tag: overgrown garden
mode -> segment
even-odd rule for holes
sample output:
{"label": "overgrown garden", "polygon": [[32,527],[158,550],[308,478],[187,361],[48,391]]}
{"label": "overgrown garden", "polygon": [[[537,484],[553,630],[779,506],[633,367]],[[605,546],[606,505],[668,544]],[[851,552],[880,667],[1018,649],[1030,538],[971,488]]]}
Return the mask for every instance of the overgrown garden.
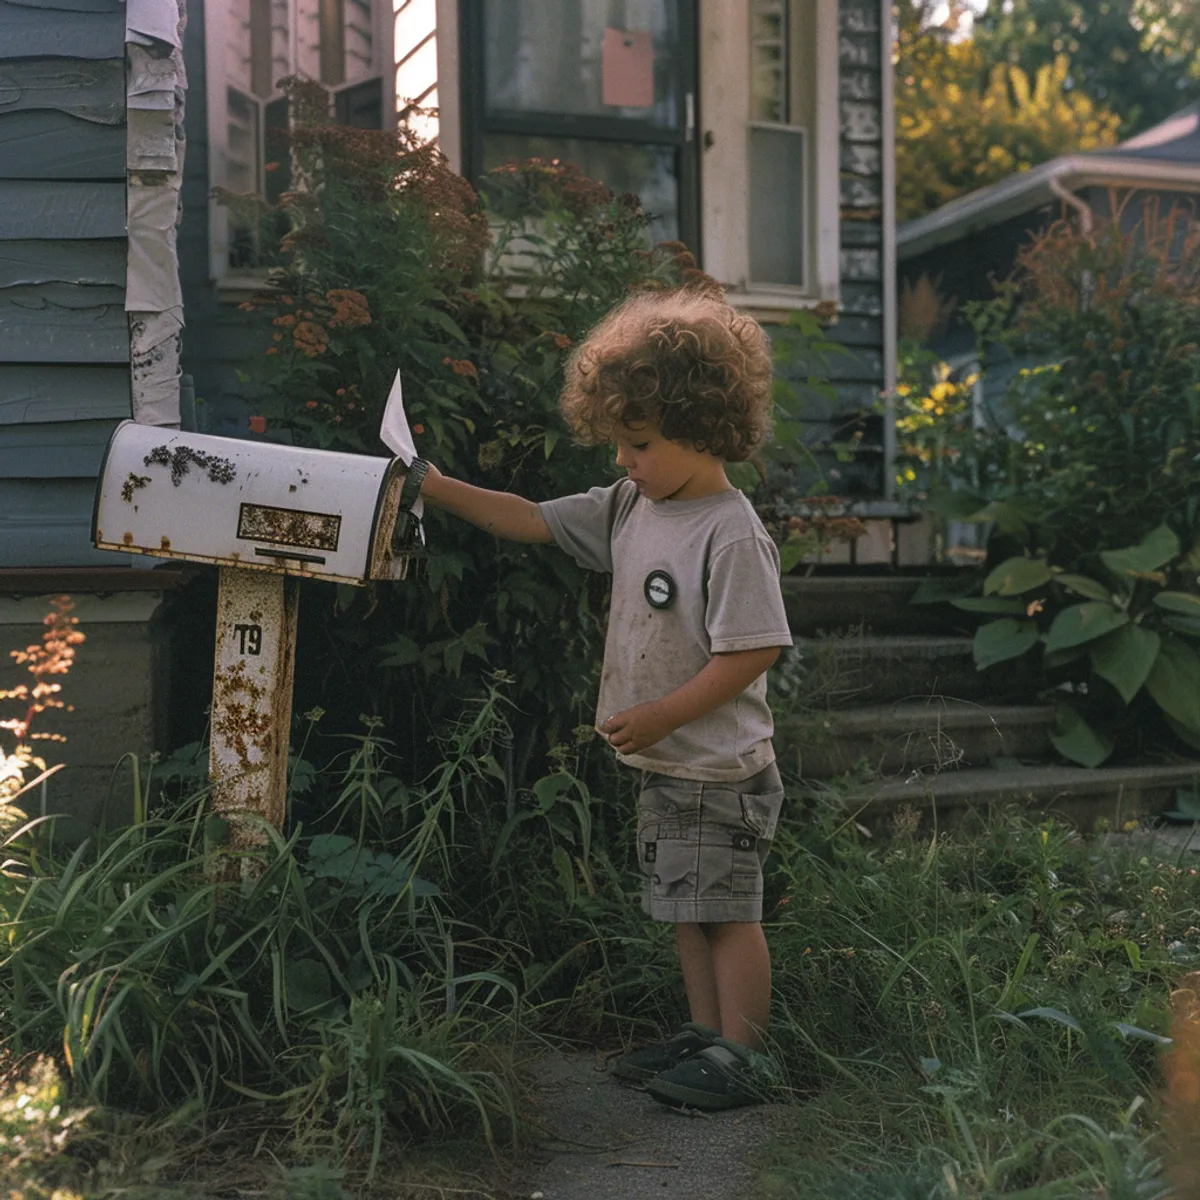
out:
{"label": "overgrown garden", "polygon": [[[471,528],[432,517],[422,579],[396,587],[309,590],[287,827],[271,832],[244,884],[225,883],[208,869],[224,845],[222,823],[208,815],[200,745],[138,768],[137,822],[68,845],[49,822],[3,808],[0,1143],[6,1188],[24,1200],[228,1196],[517,1195],[508,1165],[522,1155],[530,1057],[561,1044],[614,1048],[678,1021],[682,997],[660,964],[669,938],[640,916],[631,847],[632,789],[592,737],[590,708],[603,616],[602,584],[547,548],[499,545]],[[777,966],[774,1097],[796,1115],[763,1163],[762,1194],[787,1198],[1166,1196],[1164,1112],[1182,1128],[1198,1114],[1200,1047],[1185,1034],[1172,1049],[1172,1103],[1165,1103],[1160,1059],[1171,1033],[1170,993],[1200,959],[1200,888],[1185,856],[1162,845],[999,812],[946,832],[906,810],[868,830],[843,811],[838,787],[803,794],[790,778],[791,806],[768,869],[767,924]],[[382,403],[398,368],[418,445],[457,475],[540,499],[613,477],[608,455],[571,444],[556,416],[562,357],[597,316],[632,287],[709,284],[681,245],[649,246],[643,212],[562,163],[536,161],[493,174],[481,199],[426,146],[313,122],[280,155],[294,182],[273,211],[242,211],[265,256],[282,230],[273,286],[247,305],[263,326],[265,355],[248,383],[269,432],[317,446],[374,453]],[[783,536],[787,527],[780,461],[741,478]],[[1047,581],[1062,589],[1069,548],[1024,515],[1011,536],[1040,532],[1024,563],[1044,547]],[[1145,508],[1113,551],[1176,516]],[[780,458],[797,453],[782,410]],[[821,331],[809,324],[798,331],[818,359]],[[1069,398],[1074,360],[1053,377]],[[26,754],[3,795],[18,797]],[[1130,588],[1176,589],[1139,575]]]}

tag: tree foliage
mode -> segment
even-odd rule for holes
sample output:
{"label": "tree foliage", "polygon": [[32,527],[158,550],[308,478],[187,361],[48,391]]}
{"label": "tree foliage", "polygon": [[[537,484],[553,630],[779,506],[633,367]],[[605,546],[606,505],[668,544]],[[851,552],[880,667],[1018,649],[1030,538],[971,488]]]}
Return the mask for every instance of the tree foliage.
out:
{"label": "tree foliage", "polygon": [[1065,55],[1072,66],[1064,85],[1068,93],[1085,96],[1119,116],[1123,135],[1131,135],[1158,122],[1200,96],[1200,6],[1193,0],[991,0],[974,24],[974,42],[986,62],[1018,66],[1030,75]]}
{"label": "tree foliage", "polygon": [[926,21],[919,5],[908,4],[900,20],[896,100],[897,206],[900,220],[912,219],[961,195],[1065,153],[1114,143],[1121,120],[1084,92],[1071,88],[1071,64],[1062,53],[1028,71],[1024,66],[990,60],[976,40],[953,38],[955,15],[940,25]]}

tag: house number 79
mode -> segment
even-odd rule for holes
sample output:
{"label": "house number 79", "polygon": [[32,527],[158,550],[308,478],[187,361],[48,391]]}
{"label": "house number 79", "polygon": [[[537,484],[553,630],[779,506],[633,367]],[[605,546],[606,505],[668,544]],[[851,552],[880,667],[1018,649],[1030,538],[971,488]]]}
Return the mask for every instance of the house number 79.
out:
{"label": "house number 79", "polygon": [[262,649],[262,627],[257,624],[235,624],[235,632],[239,639],[239,654],[244,655],[260,656]]}

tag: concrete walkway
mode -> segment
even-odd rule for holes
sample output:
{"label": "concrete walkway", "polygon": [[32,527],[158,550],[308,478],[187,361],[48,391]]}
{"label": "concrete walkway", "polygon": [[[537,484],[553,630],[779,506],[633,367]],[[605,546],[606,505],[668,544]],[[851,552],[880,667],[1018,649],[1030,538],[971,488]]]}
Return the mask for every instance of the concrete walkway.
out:
{"label": "concrete walkway", "polygon": [[759,1106],[718,1114],[685,1114],[659,1104],[643,1091],[620,1085],[608,1075],[604,1057],[589,1053],[546,1057],[535,1065],[542,1084],[533,1098],[532,1118],[542,1134],[541,1147],[546,1162],[534,1170],[529,1194],[543,1200],[723,1200],[752,1200],[756,1195],[753,1159],[783,1115],[775,1106]]}

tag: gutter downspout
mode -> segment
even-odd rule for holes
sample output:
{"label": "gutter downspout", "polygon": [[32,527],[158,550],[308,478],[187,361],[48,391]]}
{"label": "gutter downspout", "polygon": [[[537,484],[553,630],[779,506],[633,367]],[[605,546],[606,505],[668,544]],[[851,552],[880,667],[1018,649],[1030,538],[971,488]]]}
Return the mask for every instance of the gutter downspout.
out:
{"label": "gutter downspout", "polygon": [[1082,232],[1086,235],[1092,232],[1094,225],[1094,214],[1092,209],[1078,196],[1065,187],[1057,176],[1050,176],[1048,183],[1051,191],[1065,203],[1076,209],[1080,216],[1080,224]]}

